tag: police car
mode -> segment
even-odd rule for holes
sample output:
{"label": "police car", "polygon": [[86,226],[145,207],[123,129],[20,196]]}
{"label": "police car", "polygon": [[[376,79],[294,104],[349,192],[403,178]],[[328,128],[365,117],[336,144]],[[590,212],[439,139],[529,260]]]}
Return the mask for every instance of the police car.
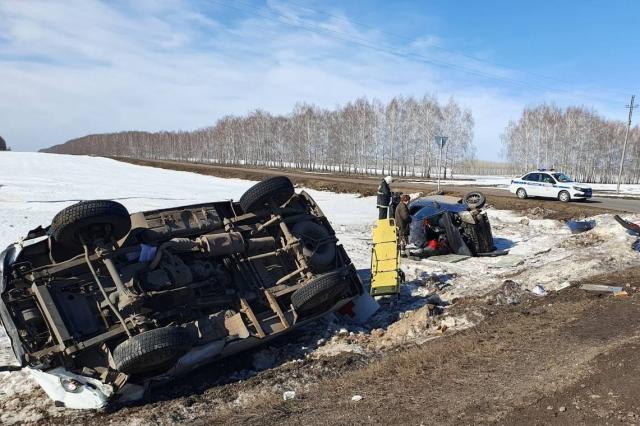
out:
{"label": "police car", "polygon": [[540,169],[536,171],[528,173],[519,178],[511,180],[510,188],[510,192],[516,194],[521,200],[530,197],[542,197],[555,198],[563,202],[568,202],[573,199],[588,199],[592,197],[592,188],[587,185],[576,182],[564,173],[557,172],[553,170]]}

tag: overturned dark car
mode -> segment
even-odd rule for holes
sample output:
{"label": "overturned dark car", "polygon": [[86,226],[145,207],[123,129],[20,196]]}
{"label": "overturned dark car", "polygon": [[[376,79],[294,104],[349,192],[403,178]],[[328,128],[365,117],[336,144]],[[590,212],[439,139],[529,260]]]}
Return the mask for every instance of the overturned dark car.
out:
{"label": "overturned dark car", "polygon": [[48,227],[33,230],[21,242],[11,245],[0,256],[0,315],[20,367],[29,369],[52,399],[71,408],[100,408],[115,399],[138,399],[150,385],[162,383],[208,363],[255,346],[346,305],[363,292],[361,281],[323,212],[306,192],[296,194],[289,178],[279,176],[262,181],[248,190],[238,202],[223,201],[129,214],[123,205],[110,200],[84,201],[61,210]]}
{"label": "overturned dark car", "polygon": [[485,196],[478,192],[472,192],[461,198],[446,196],[430,196],[418,198],[409,204],[409,213],[411,217],[408,254],[413,257],[427,257],[448,254],[456,254],[470,256],[481,256],[507,254],[496,251],[491,228],[487,214],[481,210],[485,203]]}

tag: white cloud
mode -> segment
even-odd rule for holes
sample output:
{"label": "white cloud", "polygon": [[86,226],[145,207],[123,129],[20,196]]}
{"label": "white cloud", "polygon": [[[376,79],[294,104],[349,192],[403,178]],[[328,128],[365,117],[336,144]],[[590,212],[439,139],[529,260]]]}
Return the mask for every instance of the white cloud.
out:
{"label": "white cloud", "polygon": [[[361,96],[387,99],[397,94],[421,96],[426,93],[437,93],[443,100],[452,94],[472,109],[476,120],[476,140],[481,158],[496,158],[499,148],[498,137],[509,118],[516,118],[525,102],[509,92],[448,67],[435,67],[412,55],[424,55],[484,73],[512,76],[512,72],[438,49],[445,42],[430,35],[398,48],[413,54],[404,57],[366,48],[361,45],[392,46],[395,42],[382,33],[352,25],[346,17],[339,15],[323,16],[289,7],[284,2],[270,2],[263,8],[247,8],[244,2],[229,3],[235,7],[226,7],[214,1],[196,5],[185,0],[143,1],[120,3],[85,0],[60,1],[0,1],[0,80],[0,133],[16,150],[34,150],[90,133],[126,130],[192,129],[212,125],[218,117],[228,114],[241,114],[258,107],[276,113],[289,112],[297,101],[313,102],[328,108]],[[271,11],[285,17],[270,15]]]}

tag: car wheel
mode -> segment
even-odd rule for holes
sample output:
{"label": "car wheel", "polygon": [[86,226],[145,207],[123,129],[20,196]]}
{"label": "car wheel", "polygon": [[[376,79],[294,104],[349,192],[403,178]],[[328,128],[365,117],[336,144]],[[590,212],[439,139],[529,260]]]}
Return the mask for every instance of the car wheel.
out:
{"label": "car wheel", "polygon": [[486,197],[481,192],[477,191],[473,191],[466,194],[463,198],[463,202],[470,208],[480,209],[485,205],[486,201]]}
{"label": "car wheel", "polygon": [[240,205],[245,212],[254,212],[262,208],[271,201],[278,205],[281,205],[294,195],[294,188],[290,179],[285,176],[277,176],[262,181],[248,189],[241,197],[239,201]]}
{"label": "car wheel", "polygon": [[558,196],[558,199],[562,202],[568,202],[572,199],[571,198],[570,194],[566,191],[561,191]]}
{"label": "car wheel", "polygon": [[323,226],[312,221],[303,221],[294,225],[291,230],[292,234],[301,241],[302,249],[303,254],[307,260],[316,270],[320,271],[333,263],[335,259],[336,253],[335,239],[331,235]]}
{"label": "car wheel", "polygon": [[337,302],[345,297],[351,285],[350,281],[346,275],[344,270],[339,270],[314,277],[291,295],[291,303],[296,311],[301,316],[306,316],[321,313],[325,310],[329,309]]}
{"label": "car wheel", "polygon": [[191,334],[185,329],[177,327],[164,327],[140,333],[128,339],[116,346],[112,353],[113,359],[117,370],[129,374],[141,375],[153,372],[167,371],[173,364],[193,346],[193,340]]}
{"label": "car wheel", "polygon": [[525,189],[521,188],[519,188],[516,192],[517,197],[521,199],[526,199],[527,197],[527,193]]}
{"label": "car wheel", "polygon": [[131,225],[129,213],[123,205],[117,202],[109,200],[94,200],[79,202],[62,210],[53,218],[50,230],[52,237],[61,245],[74,250],[82,250],[81,234],[90,242],[98,238],[102,238],[119,240],[129,232]]}

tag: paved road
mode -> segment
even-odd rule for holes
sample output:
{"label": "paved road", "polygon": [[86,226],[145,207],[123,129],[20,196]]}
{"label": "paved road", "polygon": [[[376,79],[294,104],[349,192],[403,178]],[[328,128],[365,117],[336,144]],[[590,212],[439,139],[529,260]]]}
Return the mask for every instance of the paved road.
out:
{"label": "paved road", "polygon": [[595,207],[599,207],[598,203],[604,208],[626,212],[640,213],[640,200],[636,199],[627,199],[604,197],[594,197],[589,201],[589,205]]}
{"label": "paved road", "polygon": [[[593,208],[598,208],[623,212],[636,213],[640,213],[640,199],[639,199],[604,197],[597,197],[597,196],[587,201],[577,203]],[[493,188],[479,188],[484,193],[488,195],[505,196],[514,195],[503,189]],[[448,190],[460,192],[473,189],[475,187],[470,185],[465,187],[457,186],[446,186],[445,189]],[[536,198],[531,200],[532,202],[539,201],[557,203],[555,200],[540,199]]]}

